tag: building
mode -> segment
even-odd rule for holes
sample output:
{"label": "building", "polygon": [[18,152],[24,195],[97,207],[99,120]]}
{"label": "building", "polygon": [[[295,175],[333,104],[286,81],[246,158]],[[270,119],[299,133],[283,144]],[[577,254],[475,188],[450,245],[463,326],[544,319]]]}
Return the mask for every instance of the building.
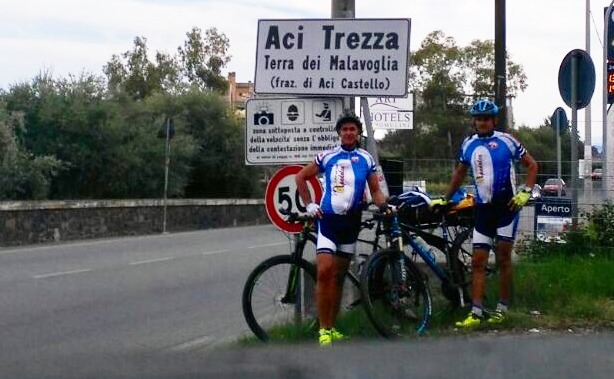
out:
{"label": "building", "polygon": [[229,82],[227,97],[230,104],[233,109],[240,110],[244,110],[246,106],[246,101],[254,96],[254,85],[250,80],[246,83],[238,83],[236,80],[236,72],[229,72],[228,77],[228,84]]}

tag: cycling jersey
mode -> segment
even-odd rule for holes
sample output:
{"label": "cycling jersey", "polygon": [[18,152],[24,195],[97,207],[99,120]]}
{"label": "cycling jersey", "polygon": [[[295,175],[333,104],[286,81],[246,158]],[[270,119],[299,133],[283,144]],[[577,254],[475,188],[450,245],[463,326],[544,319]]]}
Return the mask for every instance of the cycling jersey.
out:
{"label": "cycling jersey", "polygon": [[521,159],[526,152],[524,146],[515,138],[507,133],[495,131],[488,137],[480,137],[476,134],[466,138],[461,145],[458,158],[459,162],[471,168],[473,185],[475,185],[477,202],[481,204],[509,200],[515,193],[515,186],[516,180],[513,162]]}
{"label": "cycling jersey", "polygon": [[314,160],[320,172],[324,173],[324,193],[320,205],[323,213],[328,214],[346,214],[360,205],[367,182],[368,176],[376,171],[376,166],[373,157],[365,150],[360,148],[356,148],[352,150],[345,150],[343,147],[339,146],[329,150],[325,151],[317,155]]}

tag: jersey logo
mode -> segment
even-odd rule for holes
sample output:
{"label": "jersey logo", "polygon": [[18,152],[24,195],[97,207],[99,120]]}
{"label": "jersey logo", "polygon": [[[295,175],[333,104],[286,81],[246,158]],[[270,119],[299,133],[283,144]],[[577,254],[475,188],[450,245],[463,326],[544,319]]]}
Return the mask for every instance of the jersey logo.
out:
{"label": "jersey logo", "polygon": [[478,154],[476,157],[475,163],[476,171],[475,180],[477,184],[481,184],[484,180],[484,167],[483,158],[482,154]]}
{"label": "jersey logo", "polygon": [[359,157],[355,156],[351,157],[351,162],[354,163],[358,162],[359,161]]}
{"label": "jersey logo", "polygon": [[492,150],[496,149],[498,146],[497,142],[495,141],[490,141],[488,144],[488,148]]}
{"label": "jersey logo", "polygon": [[340,164],[335,165],[334,170],[334,178],[333,191],[336,193],[343,193],[346,182],[345,184],[345,167],[342,162],[339,162]]}

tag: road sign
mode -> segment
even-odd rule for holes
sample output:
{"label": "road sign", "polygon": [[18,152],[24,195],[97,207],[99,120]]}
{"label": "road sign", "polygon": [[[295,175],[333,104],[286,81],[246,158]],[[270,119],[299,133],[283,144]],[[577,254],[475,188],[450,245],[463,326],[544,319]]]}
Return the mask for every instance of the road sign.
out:
{"label": "road sign", "polygon": [[554,112],[551,118],[551,125],[556,133],[557,131],[560,136],[564,134],[565,130],[569,128],[569,123],[566,114],[565,110],[561,107],[557,107]]}
{"label": "road sign", "polygon": [[342,100],[333,98],[263,98],[247,100],[246,107],[245,159],[247,165],[259,165],[304,163],[312,160],[314,156],[320,152],[331,148],[338,144],[339,138],[335,129],[335,122],[341,114],[343,109]]}
{"label": "road sign", "polygon": [[[577,109],[581,109],[585,107],[589,104],[595,89],[595,68],[591,57],[584,50],[578,49],[574,49],[565,56],[560,66],[558,79],[559,89],[561,95],[565,103],[572,108],[572,89],[575,85],[576,91],[576,103]],[[576,79],[574,84],[572,81],[574,75]]]}
{"label": "road sign", "polygon": [[304,19],[300,20],[258,20],[258,32],[255,81],[255,93],[270,94],[358,96],[405,96],[407,92],[410,25],[410,19]]}
{"label": "road sign", "polygon": [[386,97],[368,98],[368,101],[372,125],[374,129],[406,130],[413,129],[413,94],[409,93],[407,97],[400,98],[398,97]]}
{"label": "road sign", "polygon": [[[290,223],[286,221],[286,217],[282,215],[278,210],[281,209],[304,214],[306,209],[298,192],[295,182],[295,175],[304,167],[299,165],[290,165],[282,168],[275,173],[268,184],[265,193],[265,206],[267,214],[273,224],[283,231],[291,233],[300,233],[303,226],[299,223]],[[323,190],[317,177],[313,176],[307,182],[311,197],[314,202],[319,203],[321,199]]]}
{"label": "road sign", "polygon": [[562,242],[562,234],[572,223],[572,204],[571,199],[563,198],[548,198],[542,197],[540,200],[535,202],[534,223],[535,238],[540,241],[549,242]]}

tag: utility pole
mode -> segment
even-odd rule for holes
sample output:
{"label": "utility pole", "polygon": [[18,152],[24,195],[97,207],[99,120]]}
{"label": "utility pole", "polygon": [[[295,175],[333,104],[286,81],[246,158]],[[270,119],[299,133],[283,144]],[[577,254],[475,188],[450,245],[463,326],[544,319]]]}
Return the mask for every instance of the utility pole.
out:
{"label": "utility pole", "polygon": [[506,104],[506,15],[505,11],[506,9],[505,0],[495,0],[495,89],[495,104],[501,109],[501,113],[498,119],[498,130],[506,131],[508,127],[506,114],[507,110],[505,106]]}
{"label": "utility pole", "polygon": [[[585,166],[583,174],[584,182],[584,192],[585,198],[592,198],[592,182],[589,178],[592,171],[592,140],[591,136],[592,132],[591,117],[591,104],[590,101],[585,110],[585,129],[584,152],[584,158]],[[585,51],[591,56],[590,37],[590,0],[586,0],[585,25],[585,30],[586,46]]]}
{"label": "utility pole", "polygon": [[[347,18],[351,19],[355,18],[355,0],[331,0],[331,18]],[[355,110],[355,103],[353,97],[347,97],[343,99],[343,105],[344,109],[350,109],[353,113]]]}

